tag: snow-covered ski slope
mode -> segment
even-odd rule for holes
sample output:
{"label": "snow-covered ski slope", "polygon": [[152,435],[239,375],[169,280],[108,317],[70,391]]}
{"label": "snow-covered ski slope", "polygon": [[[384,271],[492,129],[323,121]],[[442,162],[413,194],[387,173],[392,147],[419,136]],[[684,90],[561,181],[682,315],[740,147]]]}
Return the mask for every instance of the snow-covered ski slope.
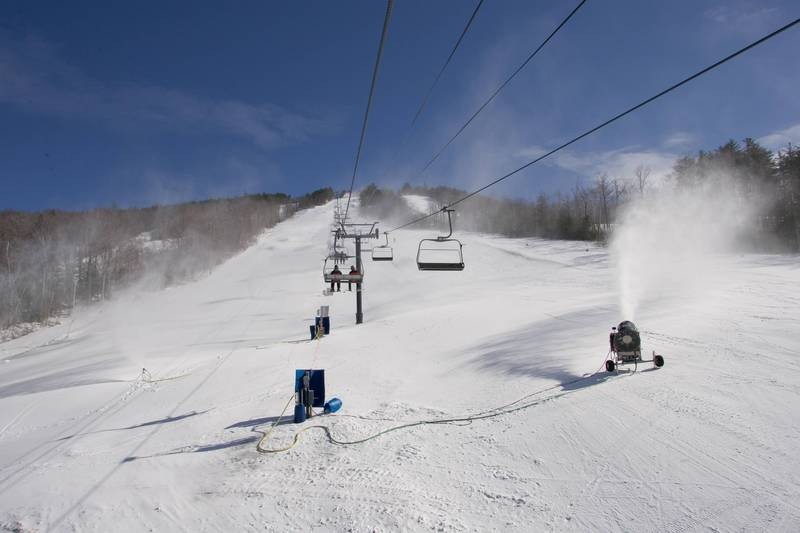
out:
{"label": "snow-covered ski slope", "polygon": [[[419,272],[414,263],[417,241],[428,232],[403,230],[394,234],[395,262],[366,264],[364,291],[365,324],[354,326],[354,293],[322,295],[321,268],[334,207],[329,205],[301,213],[264,234],[257,244],[198,281],[158,292],[132,291],[77,314],[73,320],[0,345],[0,530],[47,531],[388,531],[393,530],[548,531],[796,531],[800,529],[800,428],[800,273],[797,257],[729,256],[716,258],[713,278],[681,287],[667,284],[638,307],[644,348],[666,354],[666,367],[655,371],[597,376],[540,394],[541,402],[511,414],[472,423],[413,427],[352,446],[333,446],[318,429],[305,432],[292,451],[274,455],[257,454],[256,442],[281,412],[292,393],[294,368],[325,368],[328,394],[344,400],[340,413],[305,422],[327,424],[338,440],[356,440],[402,422],[480,412],[600,369],[606,352],[609,327],[621,321],[614,270],[605,249],[591,245],[461,234],[467,268],[461,273]],[[287,342],[307,339],[311,316],[320,304],[331,305],[333,333],[319,342]],[[298,425],[279,424],[266,447],[289,445]],[[139,379],[144,366],[153,379]]]}

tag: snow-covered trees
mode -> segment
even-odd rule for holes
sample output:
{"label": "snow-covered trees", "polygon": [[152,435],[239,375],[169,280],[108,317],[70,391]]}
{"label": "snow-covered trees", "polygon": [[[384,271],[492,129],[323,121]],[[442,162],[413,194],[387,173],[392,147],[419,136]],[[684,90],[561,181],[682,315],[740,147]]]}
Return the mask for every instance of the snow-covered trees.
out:
{"label": "snow-covered trees", "polygon": [[[630,176],[613,176],[603,173],[583,185],[577,184],[569,194],[562,193],[551,196],[540,195],[536,200],[500,199],[478,195],[458,206],[457,225],[459,229],[501,234],[514,237],[537,236],[548,238],[582,240],[603,240],[612,232],[620,211],[628,202],[644,198],[660,187],[688,190],[699,188],[720,187],[734,190],[739,201],[758,213],[748,234],[749,247],[763,251],[800,250],[800,150],[792,145],[774,154],[751,138],[742,142],[730,141],[711,151],[700,151],[696,156],[686,155],[675,162],[671,176],[657,181],[651,175],[651,170],[645,165],[638,165]],[[402,193],[428,196],[439,206],[446,205],[466,195],[466,191],[447,187],[412,186],[407,184],[400,189],[400,194],[370,185],[361,192],[361,204],[383,220],[391,217],[402,223],[414,216],[402,198]],[[425,222],[436,224],[435,216]]]}
{"label": "snow-covered trees", "polygon": [[293,198],[283,194],[262,194],[235,198],[135,209],[101,209],[85,212],[46,211],[37,213],[0,211],[0,329],[22,322],[40,322],[67,312],[76,305],[109,298],[115,289],[147,276],[155,286],[179,282],[208,270],[249,245],[262,230],[272,226],[298,209],[320,204],[334,197],[332,189],[322,189],[303,197]]}

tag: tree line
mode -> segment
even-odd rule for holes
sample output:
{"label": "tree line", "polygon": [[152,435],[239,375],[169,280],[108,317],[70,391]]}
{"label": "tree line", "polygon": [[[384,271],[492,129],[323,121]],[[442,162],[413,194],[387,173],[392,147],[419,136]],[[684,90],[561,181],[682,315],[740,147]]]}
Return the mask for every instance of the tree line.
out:
{"label": "tree line", "polygon": [[327,202],[334,197],[333,189],[325,188],[297,198],[282,193],[248,195],[240,197],[127,209],[106,208],[80,212],[55,210],[38,212],[0,211],[0,330],[19,323],[42,322],[65,314],[78,305],[109,298],[116,290],[136,282],[147,282],[154,286],[166,286],[188,280],[212,268],[253,243],[258,234],[299,210]]}
{"label": "tree line", "polygon": [[[671,174],[658,184],[651,178],[651,169],[641,164],[628,176],[599,175],[588,185],[577,184],[568,192],[549,196],[541,193],[535,200],[500,199],[478,194],[460,205],[457,211],[458,229],[500,234],[511,237],[540,237],[554,239],[601,241],[608,239],[621,212],[630,202],[656,193],[661,189],[692,190],[696,189],[733,188],[738,202],[756,207],[757,215],[751,222],[748,244],[752,250],[775,252],[800,252],[800,149],[791,145],[774,153],[749,137],[740,143],[732,140],[715,149],[681,157],[675,162]],[[436,210],[464,196],[466,191],[450,187],[412,186],[406,182],[398,192],[369,185],[360,194],[362,208],[385,221],[405,222],[416,215],[402,196],[412,194],[426,196],[433,201],[432,210]],[[441,227],[446,218],[438,216],[425,221],[422,225]]]}

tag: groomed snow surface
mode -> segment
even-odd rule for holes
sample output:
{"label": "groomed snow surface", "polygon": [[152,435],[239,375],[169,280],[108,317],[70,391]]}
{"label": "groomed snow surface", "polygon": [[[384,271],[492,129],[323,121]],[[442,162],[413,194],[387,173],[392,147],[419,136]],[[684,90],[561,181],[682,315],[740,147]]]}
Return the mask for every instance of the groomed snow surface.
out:
{"label": "groomed snow surface", "polygon": [[[462,232],[466,269],[462,272],[418,272],[414,263],[418,240],[430,232],[401,230],[392,236],[396,261],[366,264],[363,325],[354,326],[355,293],[322,295],[321,258],[326,254],[333,204],[302,212],[264,234],[258,243],[200,280],[159,292],[131,290],[51,327],[0,345],[0,530],[45,531],[388,531],[399,530],[488,531],[800,531],[800,477],[798,411],[800,404],[800,271],[797,256],[723,256],[714,258],[714,275],[686,290],[667,282],[638,306],[639,317],[619,316],[616,272],[605,249],[582,243],[511,239]],[[355,440],[403,422],[476,413],[599,370],[606,354],[609,327],[632,317],[642,331],[644,349],[665,354],[663,369],[596,376],[540,394],[541,402],[511,414],[465,424],[418,426],[352,446],[333,446],[318,429],[305,432],[291,451],[273,456],[256,453],[256,442],[282,411],[292,393],[294,368],[325,368],[328,395],[343,399],[342,411],[305,422],[327,424],[336,439]],[[331,305],[332,333],[319,342],[304,342],[317,306]],[[300,426],[291,424],[291,407],[266,446],[286,446]],[[139,379],[144,366],[153,380]]]}

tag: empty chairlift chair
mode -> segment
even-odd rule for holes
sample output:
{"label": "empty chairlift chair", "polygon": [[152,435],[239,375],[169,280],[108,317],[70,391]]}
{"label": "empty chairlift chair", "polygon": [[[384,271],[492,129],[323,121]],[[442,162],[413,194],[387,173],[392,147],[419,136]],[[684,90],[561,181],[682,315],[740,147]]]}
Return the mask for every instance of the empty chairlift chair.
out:
{"label": "empty chairlift chair", "polygon": [[453,232],[451,215],[452,209],[444,209],[448,216],[448,221],[450,230],[447,236],[440,236],[430,239],[423,239],[419,245],[417,257],[418,270],[429,271],[462,271],[465,266],[463,259],[462,244],[458,239],[451,238]]}
{"label": "empty chairlift chair", "polygon": [[393,249],[389,246],[388,237],[388,233],[384,232],[385,238],[385,244],[380,245],[372,247],[372,261],[393,261]]}

